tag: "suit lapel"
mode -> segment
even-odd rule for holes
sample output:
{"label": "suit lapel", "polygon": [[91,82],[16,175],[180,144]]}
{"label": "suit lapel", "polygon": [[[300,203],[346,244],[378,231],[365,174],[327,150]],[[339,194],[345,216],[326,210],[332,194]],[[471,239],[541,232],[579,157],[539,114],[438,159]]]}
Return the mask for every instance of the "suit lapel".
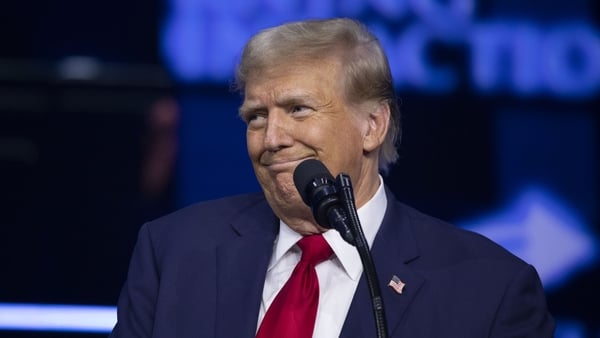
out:
{"label": "suit lapel", "polygon": [[217,246],[217,289],[216,337],[254,337],[255,333],[265,276],[269,261],[272,253],[273,243],[277,233],[278,222],[264,201],[261,206],[243,213],[232,222],[231,226],[237,237]]}
{"label": "suit lapel", "polygon": [[[386,189],[388,205],[384,219],[374,241],[371,251],[376,268],[385,309],[388,331],[391,338],[395,329],[401,321],[403,315],[418,293],[424,282],[423,278],[411,269],[409,263],[418,258],[419,254],[409,219],[400,213],[401,207],[390,192]],[[340,337],[367,337],[375,335],[375,324],[371,309],[372,307],[365,276],[363,273],[344,324]],[[406,285],[401,295],[387,285],[395,274]]]}

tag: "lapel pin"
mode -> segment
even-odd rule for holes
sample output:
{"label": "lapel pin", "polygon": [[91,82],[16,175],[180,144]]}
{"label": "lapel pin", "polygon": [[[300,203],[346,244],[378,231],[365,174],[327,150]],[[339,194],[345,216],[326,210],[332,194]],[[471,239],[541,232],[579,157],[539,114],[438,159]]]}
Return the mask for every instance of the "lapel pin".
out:
{"label": "lapel pin", "polygon": [[405,286],[405,283],[400,280],[400,278],[395,275],[394,274],[388,285],[389,286],[393,289],[396,293],[401,294],[403,293],[403,290]]}

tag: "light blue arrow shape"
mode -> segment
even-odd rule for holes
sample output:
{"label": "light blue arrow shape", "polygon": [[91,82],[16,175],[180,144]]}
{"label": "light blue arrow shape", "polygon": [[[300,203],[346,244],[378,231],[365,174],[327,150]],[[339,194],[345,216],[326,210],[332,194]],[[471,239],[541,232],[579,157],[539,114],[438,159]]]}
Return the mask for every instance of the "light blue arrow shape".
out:
{"label": "light blue arrow shape", "polygon": [[568,280],[578,271],[593,264],[596,259],[598,250],[597,241],[592,233],[567,206],[549,193],[537,188],[530,188],[523,191],[509,207],[477,220],[469,222],[459,222],[463,227],[481,234],[493,240],[535,267],[538,272],[546,290],[555,288]]}

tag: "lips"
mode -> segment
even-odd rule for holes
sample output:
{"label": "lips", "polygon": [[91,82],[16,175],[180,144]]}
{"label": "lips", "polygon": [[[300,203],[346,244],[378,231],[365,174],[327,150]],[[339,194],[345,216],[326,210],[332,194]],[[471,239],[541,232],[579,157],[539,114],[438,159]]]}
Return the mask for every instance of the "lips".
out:
{"label": "lips", "polygon": [[283,158],[277,158],[273,157],[269,158],[261,158],[260,164],[266,167],[271,170],[276,171],[284,171],[292,169],[296,169],[294,168],[303,161],[309,158],[314,158],[311,156],[301,156],[303,157]]}

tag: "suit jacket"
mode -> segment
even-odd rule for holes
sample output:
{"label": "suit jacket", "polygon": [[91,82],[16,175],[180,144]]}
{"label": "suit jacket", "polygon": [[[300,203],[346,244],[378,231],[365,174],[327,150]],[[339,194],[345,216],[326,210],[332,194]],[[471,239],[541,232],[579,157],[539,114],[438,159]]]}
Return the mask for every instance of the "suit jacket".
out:
{"label": "suit jacket", "polygon": [[[279,223],[261,194],[237,196],[196,204],[144,225],[140,231],[127,278],[118,302],[118,321],[110,337],[157,337],[171,338],[206,337],[233,338],[254,337],[264,281]],[[535,269],[482,236],[463,230],[421,213],[395,200],[388,190],[388,205],[382,225],[375,238],[371,251],[381,287],[390,337],[478,338],[485,337],[553,337],[554,323],[547,309],[542,287]],[[375,327],[367,285],[363,274],[355,294],[340,336],[362,338],[375,336]],[[387,285],[393,275],[398,276],[406,285],[402,294],[398,294]]]}

